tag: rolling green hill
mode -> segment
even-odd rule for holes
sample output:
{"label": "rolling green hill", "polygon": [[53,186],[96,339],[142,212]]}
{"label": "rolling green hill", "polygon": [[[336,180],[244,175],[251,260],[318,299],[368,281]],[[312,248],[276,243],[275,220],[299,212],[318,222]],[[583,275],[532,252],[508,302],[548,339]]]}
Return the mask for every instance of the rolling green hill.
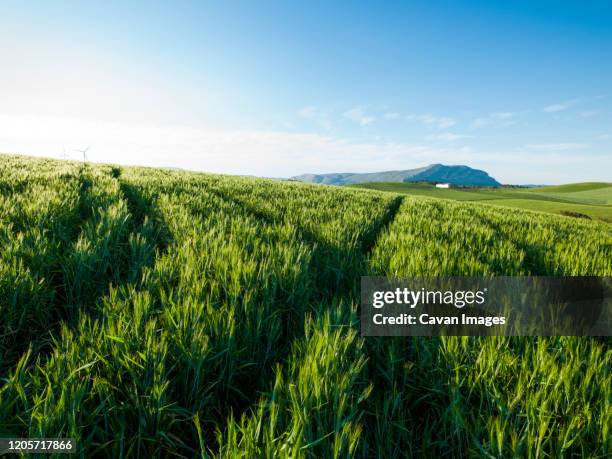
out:
{"label": "rolling green hill", "polygon": [[612,184],[604,183],[579,183],[553,187],[546,187],[535,189],[531,192],[538,195],[561,199],[572,202],[597,205],[612,205]]}
{"label": "rolling green hill", "polygon": [[533,192],[540,193],[571,193],[595,190],[604,188],[608,188],[612,187],[612,184],[603,182],[580,182],[582,183],[577,183],[554,186],[548,186],[536,188],[532,189]]}
{"label": "rolling green hill", "polygon": [[471,188],[439,189],[430,184],[394,183],[369,183],[351,186],[367,189],[419,196],[424,196],[461,201],[481,201],[491,204],[539,211],[561,215],[565,212],[577,212],[592,218],[612,223],[612,185],[601,183],[583,183],[566,185],[559,187],[547,187],[535,189],[513,188],[485,189]]}
{"label": "rolling green hill", "polygon": [[[102,165],[2,156],[0,165],[0,433],[6,437],[73,437],[79,457],[285,457],[523,457],[537,451],[544,457],[607,457],[612,449],[610,400],[612,396],[611,351],[608,340],[576,337],[520,337],[367,338],[359,335],[360,276],[612,275],[612,229],[603,223],[464,201],[459,202],[378,191],[145,168]],[[435,194],[429,187],[414,184],[412,190]]]}

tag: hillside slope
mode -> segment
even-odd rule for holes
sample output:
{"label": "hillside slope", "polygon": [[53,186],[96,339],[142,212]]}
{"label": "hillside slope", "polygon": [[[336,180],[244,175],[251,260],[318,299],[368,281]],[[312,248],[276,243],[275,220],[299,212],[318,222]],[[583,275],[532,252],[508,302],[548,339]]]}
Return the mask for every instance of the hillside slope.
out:
{"label": "hillside slope", "polygon": [[558,193],[570,193],[590,191],[595,190],[608,188],[612,187],[612,183],[600,182],[581,182],[579,183],[575,183],[560,185],[539,187],[531,190],[530,191],[538,193],[549,193],[553,192]]}
{"label": "hillside slope", "polygon": [[[612,187],[608,186],[584,191],[569,192],[538,192],[522,188],[476,189],[439,189],[431,184],[423,183],[374,183],[353,184],[348,187],[367,189],[418,196],[426,196],[434,198],[450,199],[458,201],[479,201],[503,206],[537,211],[566,216],[568,212],[576,213],[607,222],[612,224]],[[583,184],[573,184],[563,186],[570,190],[584,188]]]}

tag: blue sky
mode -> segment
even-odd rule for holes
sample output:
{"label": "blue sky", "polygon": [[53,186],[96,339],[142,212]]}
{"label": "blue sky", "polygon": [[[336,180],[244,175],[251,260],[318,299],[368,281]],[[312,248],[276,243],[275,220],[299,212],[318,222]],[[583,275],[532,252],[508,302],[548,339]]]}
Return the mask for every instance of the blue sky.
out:
{"label": "blue sky", "polygon": [[559,183],[588,180],[612,180],[612,7],[609,2],[487,1],[333,2],[74,2],[4,2],[0,19],[0,151],[60,157],[77,157],[76,149],[88,146],[93,161],[180,167],[215,172],[272,176],[288,176],[306,172],[368,171],[411,168],[433,163],[465,164],[486,170],[505,183]]}

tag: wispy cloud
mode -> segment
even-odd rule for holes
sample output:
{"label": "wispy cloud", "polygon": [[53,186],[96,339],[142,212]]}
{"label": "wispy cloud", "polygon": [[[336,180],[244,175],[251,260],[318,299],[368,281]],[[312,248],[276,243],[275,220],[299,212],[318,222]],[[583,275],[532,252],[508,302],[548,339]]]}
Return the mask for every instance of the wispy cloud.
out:
{"label": "wispy cloud", "polygon": [[388,112],[383,115],[385,119],[396,119],[400,117],[401,116],[400,113],[394,112]]}
{"label": "wispy cloud", "polygon": [[543,108],[543,111],[549,113],[554,113],[566,110],[571,107],[573,106],[581,101],[581,99],[573,99],[568,101],[556,103],[549,105]]}
{"label": "wispy cloud", "polygon": [[346,118],[362,126],[368,125],[376,121],[375,117],[367,115],[364,110],[360,107],[356,107],[351,109],[344,112],[343,115]]}
{"label": "wispy cloud", "polygon": [[443,132],[445,133],[432,134],[425,136],[425,140],[432,141],[436,141],[453,142],[460,139],[471,138],[472,136],[457,134],[449,132]]}
{"label": "wispy cloud", "polygon": [[491,113],[485,116],[478,117],[472,120],[471,127],[476,129],[481,128],[488,126],[508,126],[516,124],[517,112],[504,111],[502,112],[497,112]]}
{"label": "wispy cloud", "polygon": [[513,112],[497,112],[489,115],[491,119],[501,120],[505,120],[513,118],[517,115]]}
{"label": "wispy cloud", "polygon": [[450,118],[439,118],[436,122],[439,129],[445,129],[453,126],[457,123],[454,119]]}
{"label": "wispy cloud", "polygon": [[318,112],[316,107],[312,106],[306,106],[308,107],[304,107],[299,110],[298,111],[298,115],[305,118],[312,118],[316,116],[317,112]]}
{"label": "wispy cloud", "polygon": [[300,109],[297,113],[301,118],[307,119],[312,121],[322,128],[326,130],[330,130],[332,125],[328,113],[314,106],[308,106]]}
{"label": "wispy cloud", "polygon": [[422,114],[420,115],[408,115],[404,118],[409,121],[417,121],[427,126],[432,127],[439,129],[446,129],[451,127],[455,125],[456,123],[455,119],[448,117],[441,117],[435,116],[431,114]]}
{"label": "wispy cloud", "polygon": [[270,130],[220,129],[165,125],[148,125],[85,121],[74,119],[49,117],[4,115],[0,112],[0,151],[62,158],[64,147],[70,159],[79,159],[75,149],[91,146],[88,156],[91,161],[98,162],[164,167],[169,166],[210,172],[249,175],[286,177],[307,172],[330,172],[345,171],[365,172],[392,168],[413,168],[436,162],[478,164],[478,156],[468,147],[441,147],[415,143],[359,141],[328,135]]}
{"label": "wispy cloud", "polygon": [[525,149],[550,152],[554,152],[581,149],[588,148],[590,145],[582,143],[546,143],[544,144],[529,144],[525,145]]}
{"label": "wispy cloud", "polygon": [[489,125],[493,122],[490,118],[486,117],[477,117],[479,118],[475,118],[470,125],[474,128],[481,128]]}
{"label": "wispy cloud", "polygon": [[543,111],[551,113],[562,111],[567,109],[571,105],[567,104],[553,104],[543,108]]}
{"label": "wispy cloud", "polygon": [[[482,151],[472,145],[417,142],[359,141],[328,135],[274,130],[220,129],[166,125],[115,123],[42,116],[30,116],[0,113],[0,151],[48,156],[61,158],[65,147],[70,159],[79,159],[75,149],[91,146],[88,156],[91,161],[111,163],[154,166],[169,166],[210,172],[265,176],[286,177],[307,172],[319,173],[344,171],[365,172],[395,169],[408,169],[433,163],[464,164],[486,170],[503,183],[558,183],[585,180],[609,180],[607,171],[612,170],[612,157],[604,149],[595,154],[573,154],[589,145],[581,143],[549,143],[533,144],[509,151]],[[462,134],[446,132],[429,132],[439,135],[439,140],[451,142]]]}

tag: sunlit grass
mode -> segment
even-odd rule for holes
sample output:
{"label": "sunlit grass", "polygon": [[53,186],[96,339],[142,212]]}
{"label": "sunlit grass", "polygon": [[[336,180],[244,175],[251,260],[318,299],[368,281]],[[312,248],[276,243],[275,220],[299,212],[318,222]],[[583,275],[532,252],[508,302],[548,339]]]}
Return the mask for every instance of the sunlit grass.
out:
{"label": "sunlit grass", "polygon": [[0,434],[17,437],[75,437],[80,455],[116,457],[207,456],[236,457],[559,456],[569,455],[602,457],[610,454],[611,385],[609,341],[586,338],[360,338],[357,310],[360,275],[611,275],[611,231],[606,224],[476,204],[404,197],[393,194],[273,181],[137,168],[123,168],[8,157],[0,165],[0,311],[5,319],[0,326]]}

